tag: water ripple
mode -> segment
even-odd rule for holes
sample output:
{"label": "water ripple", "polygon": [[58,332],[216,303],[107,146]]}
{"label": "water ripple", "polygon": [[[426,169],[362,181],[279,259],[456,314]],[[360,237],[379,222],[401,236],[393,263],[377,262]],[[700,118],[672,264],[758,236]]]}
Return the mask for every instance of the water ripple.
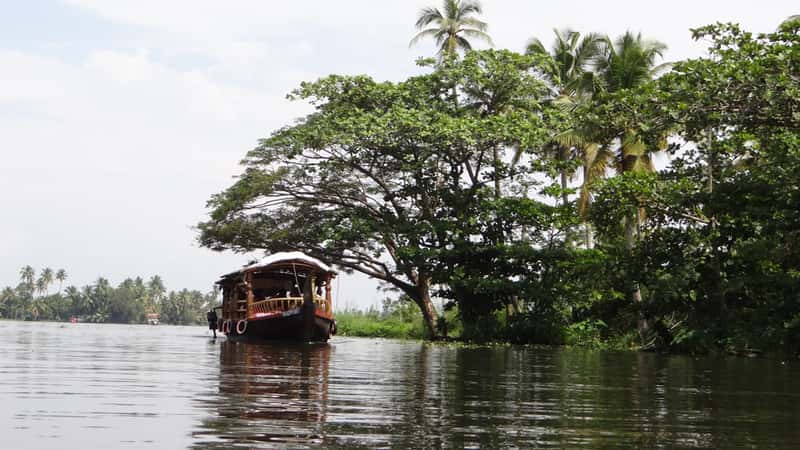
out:
{"label": "water ripple", "polygon": [[0,420],[4,449],[108,448],[392,448],[761,448],[790,449],[800,442],[799,366],[766,360],[665,357],[641,354],[529,348],[453,348],[387,340],[335,338],[326,346],[283,343],[241,344],[211,340],[203,327],[187,327],[0,322],[0,338],[6,344],[0,358]]}

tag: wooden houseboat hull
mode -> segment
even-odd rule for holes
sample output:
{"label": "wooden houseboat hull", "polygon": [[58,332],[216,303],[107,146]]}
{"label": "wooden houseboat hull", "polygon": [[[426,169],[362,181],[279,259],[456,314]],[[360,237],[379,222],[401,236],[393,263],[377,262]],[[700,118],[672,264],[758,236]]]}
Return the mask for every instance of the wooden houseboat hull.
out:
{"label": "wooden houseboat hull", "polygon": [[333,270],[322,262],[298,252],[275,254],[241,269],[222,276],[218,284],[222,288],[223,302],[221,309],[222,320],[218,322],[219,330],[224,333],[232,340],[290,340],[308,342],[325,342],[335,333],[336,327],[332,312],[331,283],[336,274]]}
{"label": "wooden houseboat hull", "polygon": [[[264,317],[254,318],[246,321],[246,324],[235,323],[230,325],[230,331],[225,333],[228,339],[244,341],[261,340],[288,340],[306,342],[327,342],[335,332],[335,320],[314,314],[309,321],[300,310],[293,310]],[[238,332],[244,330],[243,334]]]}

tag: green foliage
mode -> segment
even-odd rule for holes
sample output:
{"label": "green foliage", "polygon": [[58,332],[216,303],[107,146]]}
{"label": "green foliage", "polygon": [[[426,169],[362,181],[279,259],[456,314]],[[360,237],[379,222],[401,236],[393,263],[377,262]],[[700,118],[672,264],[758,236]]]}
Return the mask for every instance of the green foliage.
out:
{"label": "green foliage", "polygon": [[601,320],[597,319],[589,319],[570,324],[567,328],[567,343],[573,345],[595,347],[601,347],[603,340],[603,331],[607,329],[607,324]]}
{"label": "green foliage", "polygon": [[[646,219],[638,227],[639,243],[623,267],[637,275],[646,301],[640,314],[653,320],[647,344],[679,351],[747,351],[751,349],[780,348],[796,353],[800,347],[793,319],[798,314],[798,262],[796,243],[799,230],[797,216],[800,157],[800,117],[797,113],[800,102],[800,58],[797,25],[786,24],[776,33],[755,36],[732,25],[715,25],[696,30],[694,36],[711,39],[711,57],[677,63],[671,73],[640,89],[626,92],[592,113],[636,128],[651,141],[670,131],[682,139],[672,146],[673,161],[659,176],[630,174],[601,183],[591,217],[605,239],[620,238],[620,219],[638,209]],[[623,103],[628,112],[619,114]]]}
{"label": "green foliage", "polygon": [[218,301],[215,292],[204,294],[200,292],[184,290],[167,294],[160,277],[155,276],[148,282],[144,282],[142,278],[126,279],[116,287],[112,286],[107,279],[100,277],[92,284],[79,288],[71,286],[54,294],[45,294],[53,280],[64,281],[67,277],[63,270],[57,271],[55,277],[47,276],[47,270],[43,271],[40,279],[45,280],[40,289],[33,289],[31,281],[35,275],[34,269],[27,265],[21,272],[21,283],[15,287],[7,287],[0,291],[0,317],[19,320],[40,320],[67,321],[74,316],[81,321],[99,323],[145,323],[147,313],[160,313],[160,321],[164,323],[186,325],[205,324],[205,312]]}
{"label": "green foliage", "polygon": [[[598,348],[641,348],[688,352],[749,352],[768,348],[800,353],[800,25],[798,20],[787,20],[775,33],[755,35],[727,23],[695,29],[693,37],[711,42],[707,57],[673,63],[670,71],[654,79],[665,68],[655,65],[665,46],[628,32],[615,41],[566,31],[551,53],[534,40],[526,56],[507,51],[471,52],[442,64],[422,61],[432,72],[397,83],[377,82],[365,76],[331,76],[303,85],[291,95],[315,105],[315,112],[293,126],[278,130],[247,155],[243,174],[232,187],[210,199],[210,219],[199,225],[201,244],[216,249],[281,251],[295,248],[388,283],[408,298],[382,312],[340,312],[341,334],[404,337],[441,336],[445,330],[462,340],[583,345]],[[34,270],[23,269],[19,293],[32,299],[38,291]],[[97,302],[99,317],[136,314]],[[651,155],[667,148],[670,162],[657,173]],[[583,183],[577,203],[569,178],[581,168]],[[581,225],[585,226],[585,249],[574,246]],[[432,294],[445,300],[444,312],[433,309]],[[592,229],[598,232],[596,247],[590,246]]]}
{"label": "green foliage", "polygon": [[247,155],[243,176],[226,191],[213,197],[208,205],[212,208],[210,220],[199,224],[201,245],[216,249],[281,251],[294,248],[384,281],[410,297],[425,314],[428,331],[435,336],[439,331],[429,291],[438,263],[438,254],[467,239],[472,216],[500,189],[517,189],[525,183],[533,184],[527,165],[513,168],[499,157],[513,147],[536,148],[549,136],[545,123],[559,116],[537,101],[547,90],[535,74],[533,58],[506,51],[471,52],[463,60],[435,67],[432,73],[397,83],[378,83],[367,77],[330,76],[313,83],[304,83],[292,96],[315,104],[317,110],[295,126],[278,130]]}
{"label": "green foliage", "polygon": [[383,310],[379,311],[372,309],[365,311],[350,309],[334,312],[337,324],[337,334],[344,336],[372,337],[406,339],[422,339],[427,336],[422,318],[418,309],[411,300],[406,297],[393,301],[389,299],[384,300]]}

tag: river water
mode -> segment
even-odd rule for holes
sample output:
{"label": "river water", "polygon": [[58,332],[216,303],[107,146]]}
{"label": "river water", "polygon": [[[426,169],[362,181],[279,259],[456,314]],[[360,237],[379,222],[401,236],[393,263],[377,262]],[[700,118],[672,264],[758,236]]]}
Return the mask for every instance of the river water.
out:
{"label": "river water", "polygon": [[197,327],[37,323],[0,321],[0,432],[2,449],[30,449],[329,448],[514,448],[733,448],[800,449],[800,364],[762,359],[667,357],[648,354],[523,347],[463,348],[399,341],[336,337],[328,344],[244,344],[210,339],[210,331]]}

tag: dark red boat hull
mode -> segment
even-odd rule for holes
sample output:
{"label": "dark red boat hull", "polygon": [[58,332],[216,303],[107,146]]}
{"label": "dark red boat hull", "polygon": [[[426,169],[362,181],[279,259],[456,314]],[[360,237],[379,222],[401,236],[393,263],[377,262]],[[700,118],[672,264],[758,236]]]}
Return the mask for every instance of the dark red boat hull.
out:
{"label": "dark red boat hull", "polygon": [[230,332],[226,333],[227,337],[232,340],[288,340],[308,342],[327,342],[335,331],[335,325],[333,320],[314,313],[307,314],[300,309],[272,315],[253,318],[246,321],[246,326],[239,326],[239,330],[244,328],[244,333],[239,333],[236,328],[238,323],[232,323]]}

